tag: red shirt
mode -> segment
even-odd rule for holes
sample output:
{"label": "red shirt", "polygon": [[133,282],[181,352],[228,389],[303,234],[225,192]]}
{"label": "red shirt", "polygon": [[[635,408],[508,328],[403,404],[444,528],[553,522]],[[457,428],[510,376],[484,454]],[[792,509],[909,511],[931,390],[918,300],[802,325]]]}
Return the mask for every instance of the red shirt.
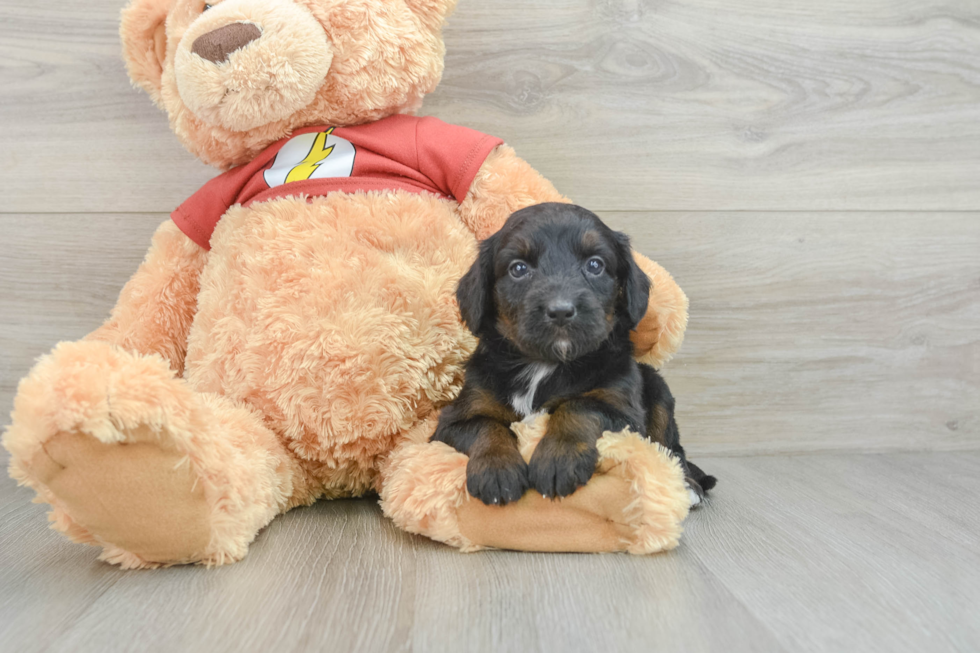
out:
{"label": "red shirt", "polygon": [[210,249],[210,239],[215,227],[228,208],[237,204],[245,205],[290,196],[322,196],[329,193],[380,190],[401,190],[417,193],[431,193],[462,202],[486,157],[502,140],[470,129],[445,123],[435,118],[395,115],[370,124],[351,127],[311,127],[300,129],[266,149],[250,163],[231,169],[207,183],[173,212],[171,218],[188,237],[205,249]]}

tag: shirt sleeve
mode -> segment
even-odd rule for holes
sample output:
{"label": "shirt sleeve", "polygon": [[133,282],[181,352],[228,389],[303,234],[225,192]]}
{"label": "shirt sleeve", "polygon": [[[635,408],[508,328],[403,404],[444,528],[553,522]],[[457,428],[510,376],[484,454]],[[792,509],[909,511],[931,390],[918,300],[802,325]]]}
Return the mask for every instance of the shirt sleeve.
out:
{"label": "shirt sleeve", "polygon": [[492,150],[504,142],[500,139],[465,127],[448,124],[436,118],[426,117],[418,120],[416,127],[416,143],[418,158],[418,170],[431,180],[443,192],[460,202],[464,200],[480,168]]}
{"label": "shirt sleeve", "polygon": [[171,219],[189,238],[206,250],[210,250],[210,239],[217,224],[229,207],[235,204],[242,190],[254,174],[249,165],[231,169],[208,182],[172,212]]}

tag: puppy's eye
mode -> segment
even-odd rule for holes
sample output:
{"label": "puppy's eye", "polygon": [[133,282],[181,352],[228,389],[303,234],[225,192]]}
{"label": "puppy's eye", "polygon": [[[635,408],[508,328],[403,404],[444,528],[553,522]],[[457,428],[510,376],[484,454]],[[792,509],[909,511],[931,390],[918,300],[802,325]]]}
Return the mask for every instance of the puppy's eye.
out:
{"label": "puppy's eye", "polygon": [[593,275],[600,275],[605,269],[605,262],[599,257],[591,257],[586,264],[586,268],[589,273]]}
{"label": "puppy's eye", "polygon": [[510,265],[509,270],[510,275],[514,278],[517,279],[524,277],[529,273],[529,267],[524,261],[515,261]]}
{"label": "puppy's eye", "polygon": [[204,11],[206,11],[212,8],[212,5],[210,4],[205,4],[203,10]]}

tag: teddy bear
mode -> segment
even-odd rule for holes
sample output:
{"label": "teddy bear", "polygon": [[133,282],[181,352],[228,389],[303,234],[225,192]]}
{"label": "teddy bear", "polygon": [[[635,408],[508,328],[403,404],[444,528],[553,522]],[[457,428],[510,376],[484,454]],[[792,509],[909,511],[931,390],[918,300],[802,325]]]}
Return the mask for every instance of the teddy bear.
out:
{"label": "teddy bear", "polygon": [[[168,116],[173,133],[193,155],[222,170],[157,228],[144,260],[124,287],[105,324],[78,342],[60,343],[21,380],[4,444],[11,454],[10,474],[48,504],[53,527],[75,541],[102,547],[101,559],[131,569],[186,563],[222,564],[240,560],[259,531],[281,512],[322,499],[380,494],[385,511],[402,527],[469,550],[490,546],[552,550],[657,550],[674,545],[686,508],[683,482],[666,453],[628,433],[607,435],[597,477],[564,503],[533,496],[506,508],[477,505],[458,481],[466,458],[428,443],[437,411],[457,394],[475,338],[463,327],[454,295],[457,281],[475,259],[478,241],[493,233],[512,212],[535,203],[568,200],[500,139],[416,113],[443,73],[442,29],[454,0],[134,0],[123,10],[120,30],[128,74]],[[633,336],[637,358],[657,365],[668,359],[682,342],[688,301],[670,275],[656,263],[636,255],[654,285],[646,315]],[[626,542],[642,521],[648,527],[643,546]]]}

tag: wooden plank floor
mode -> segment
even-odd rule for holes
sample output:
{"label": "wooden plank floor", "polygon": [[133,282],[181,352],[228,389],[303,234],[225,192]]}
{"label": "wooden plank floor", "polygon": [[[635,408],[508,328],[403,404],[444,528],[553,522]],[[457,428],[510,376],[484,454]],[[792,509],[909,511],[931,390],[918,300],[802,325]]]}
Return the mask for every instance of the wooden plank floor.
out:
{"label": "wooden plank floor", "polygon": [[640,558],[618,555],[561,555],[496,552],[465,554],[396,530],[370,501],[324,502],[283,515],[262,533],[243,562],[214,570],[187,567],[147,572],[124,572],[96,561],[94,549],[73,545],[44,527],[43,508],[28,503],[28,492],[0,483],[0,639],[10,651],[322,651],[598,651],[881,651],[972,651],[980,647],[980,543],[980,510],[971,499],[980,470],[980,453],[924,453],[914,454],[769,456],[701,459],[705,467],[723,478],[715,499],[689,519],[682,546],[669,554]]}
{"label": "wooden plank floor", "polygon": [[[370,501],[323,502],[275,519],[239,565],[124,573],[47,529],[42,508],[7,478],[0,479],[0,650],[22,651],[428,650],[939,651],[980,651],[980,512],[975,501],[980,473],[980,4],[973,0],[548,0],[462,0],[445,33],[448,52],[444,80],[422,112],[502,136],[569,196],[632,235],[637,248],[664,263],[691,297],[691,321],[684,347],[664,371],[676,395],[684,441],[693,458],[723,479],[709,507],[690,516],[681,549],[651,558],[494,552],[466,555],[396,530]],[[117,19],[123,0],[64,0],[56,4],[0,1],[0,326],[0,414],[7,414],[19,378],[57,341],[78,339],[101,323],[167,213],[216,173],[181,150],[161,113],[128,84],[119,55]]]}

